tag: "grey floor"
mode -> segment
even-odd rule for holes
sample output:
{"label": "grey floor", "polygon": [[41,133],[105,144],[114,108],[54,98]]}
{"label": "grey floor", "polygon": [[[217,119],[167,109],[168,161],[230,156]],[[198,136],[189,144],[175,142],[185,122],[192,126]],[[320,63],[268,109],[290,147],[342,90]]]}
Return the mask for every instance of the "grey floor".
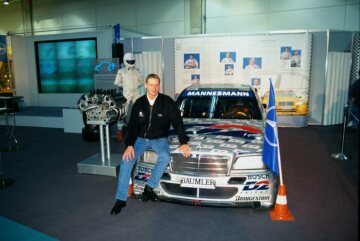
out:
{"label": "grey floor", "polygon": [[[23,150],[1,153],[2,169],[5,177],[15,180],[14,185],[0,191],[0,215],[63,241],[142,240],[190,240],[194,241],[229,240],[305,241],[309,240],[346,241],[358,240],[358,159],[358,131],[347,129],[345,152],[351,158],[346,161],[334,159],[329,155],[340,152],[341,126],[318,127],[312,126],[304,128],[279,128],[284,178],[287,191],[288,207],[295,217],[295,222],[286,222],[272,221],[269,217],[269,212],[238,208],[220,208],[184,205],[164,202],[146,203],[131,199],[123,212],[116,216],[111,216],[109,212],[114,202],[114,195],[117,183],[116,178],[111,177],[81,174],[77,174],[77,163],[100,151],[98,142],[83,142],[81,135],[65,133],[61,129],[18,127],[18,138],[24,146]],[[121,153],[121,144],[115,139],[111,139],[111,153]],[[0,126],[0,142],[3,147],[6,143],[3,126]]]}

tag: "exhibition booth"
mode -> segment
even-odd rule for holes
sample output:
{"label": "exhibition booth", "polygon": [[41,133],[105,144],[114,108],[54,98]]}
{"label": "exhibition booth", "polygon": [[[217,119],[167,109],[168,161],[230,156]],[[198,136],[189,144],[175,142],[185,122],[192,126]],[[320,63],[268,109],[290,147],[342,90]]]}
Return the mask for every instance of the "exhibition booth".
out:
{"label": "exhibition booth", "polygon": [[[359,45],[359,34],[351,32],[322,31],[273,32],[254,34],[228,35],[208,35],[173,37],[156,37],[126,38],[121,40],[122,51],[114,51],[113,31],[111,29],[94,32],[39,36],[7,36],[11,44],[13,71],[13,79],[16,95],[24,97],[19,103],[21,110],[18,114],[17,125],[64,128],[66,132],[81,132],[82,124],[81,113],[76,109],[79,98],[90,89],[97,88],[105,89],[112,88],[112,79],[115,75],[97,78],[95,74],[93,60],[112,60],[123,57],[115,55],[133,51],[137,60],[136,65],[143,77],[150,73],[156,73],[162,77],[162,92],[175,98],[180,91],[194,82],[194,78],[198,78],[201,83],[234,83],[249,84],[258,90],[260,98],[265,95],[269,87],[269,78],[273,80],[275,88],[282,92],[291,91],[284,99],[284,103],[294,96],[296,102],[305,107],[303,111],[290,113],[278,113],[280,126],[332,125],[342,123],[343,117],[341,110],[346,103],[349,84],[356,78],[356,69],[358,65]],[[64,53],[67,47],[65,41],[77,41],[86,40],[91,42],[78,51],[88,51],[92,48],[88,62],[74,59],[74,68],[84,70],[74,83],[82,88],[76,87],[48,89],[40,84],[38,77],[41,54],[46,55],[52,54],[46,48],[39,54],[39,44],[59,42],[64,44]],[[191,55],[199,65],[195,68],[185,67],[185,61]],[[48,112],[40,115],[32,114],[26,108],[36,109]],[[68,64],[63,64],[64,72],[71,71]],[[255,68],[246,67],[253,61]],[[227,54],[231,62],[224,62]],[[43,66],[46,72],[52,67]],[[38,121],[46,117],[48,120]]]}

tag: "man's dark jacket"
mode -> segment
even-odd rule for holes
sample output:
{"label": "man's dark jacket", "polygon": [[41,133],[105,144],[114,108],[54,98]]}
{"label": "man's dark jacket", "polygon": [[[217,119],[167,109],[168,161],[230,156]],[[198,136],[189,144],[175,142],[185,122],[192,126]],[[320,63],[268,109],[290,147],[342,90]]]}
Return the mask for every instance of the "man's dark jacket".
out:
{"label": "man's dark jacket", "polygon": [[[182,119],[174,101],[169,96],[159,93],[157,97],[151,110],[149,101],[148,100],[146,94],[135,101],[134,105],[132,107],[131,115],[128,127],[128,133],[125,142],[126,146],[133,146],[138,136],[147,139],[156,139],[166,137],[169,135],[170,125],[173,126],[178,136],[180,144],[186,144],[189,139],[186,134],[184,128]],[[151,112],[151,119],[150,116],[150,110]]]}

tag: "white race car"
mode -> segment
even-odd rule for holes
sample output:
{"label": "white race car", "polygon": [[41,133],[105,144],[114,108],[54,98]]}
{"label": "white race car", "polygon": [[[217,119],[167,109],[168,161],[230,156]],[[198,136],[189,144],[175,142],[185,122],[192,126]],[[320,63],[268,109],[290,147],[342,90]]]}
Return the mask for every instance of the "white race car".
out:
{"label": "white race car", "polygon": [[[208,205],[250,207],[268,209],[274,205],[278,183],[278,178],[263,164],[262,157],[263,134],[265,125],[264,118],[264,112],[259,99],[252,87],[245,85],[233,85],[227,84],[221,85],[205,84],[191,86],[184,90],[179,96],[176,102],[184,121],[185,128],[190,140],[192,151],[191,157],[185,159],[178,150],[179,144],[178,138],[173,131],[169,137],[171,153],[171,161],[160,181],[160,185],[154,190],[161,200],[181,202],[197,205]],[[142,193],[147,180],[151,175],[151,171],[157,158],[155,152],[148,150],[138,161],[135,167],[133,175],[134,197],[140,197]]]}

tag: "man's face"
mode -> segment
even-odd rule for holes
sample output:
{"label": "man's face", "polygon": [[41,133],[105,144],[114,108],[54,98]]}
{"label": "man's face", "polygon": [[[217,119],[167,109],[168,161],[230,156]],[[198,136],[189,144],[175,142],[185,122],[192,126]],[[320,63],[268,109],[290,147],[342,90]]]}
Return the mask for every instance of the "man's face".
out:
{"label": "man's face", "polygon": [[147,90],[147,95],[151,98],[155,98],[159,91],[160,84],[158,79],[153,78],[149,78],[145,84],[146,92]]}
{"label": "man's face", "polygon": [[255,64],[255,59],[254,58],[250,58],[249,62],[252,66],[253,65]]}

